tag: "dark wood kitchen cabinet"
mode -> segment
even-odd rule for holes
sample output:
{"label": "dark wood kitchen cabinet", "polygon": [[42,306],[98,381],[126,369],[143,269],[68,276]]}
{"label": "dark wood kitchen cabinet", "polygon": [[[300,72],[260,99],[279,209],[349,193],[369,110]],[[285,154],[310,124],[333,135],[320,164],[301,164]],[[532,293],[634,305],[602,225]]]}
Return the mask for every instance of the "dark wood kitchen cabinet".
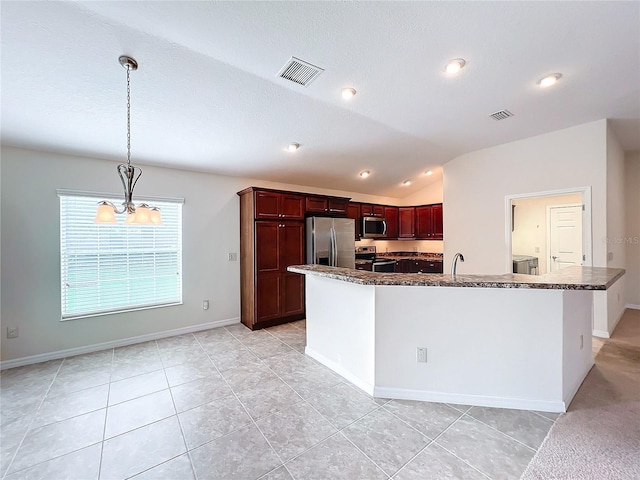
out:
{"label": "dark wood kitchen cabinet", "polygon": [[385,208],[383,205],[367,204],[361,204],[361,216],[366,217],[379,217],[381,218],[385,216]]}
{"label": "dark wood kitchen cabinet", "polygon": [[397,261],[395,272],[400,273],[443,273],[443,263],[439,260],[427,260],[417,259],[402,259]]}
{"label": "dark wood kitchen cabinet", "polygon": [[347,216],[347,209],[349,202],[348,198],[321,196],[313,196],[307,195],[306,200],[305,209],[308,216],[317,215],[315,214],[341,217]]}
{"label": "dark wood kitchen cabinet", "polygon": [[255,219],[276,219],[303,220],[305,215],[305,200],[304,196],[286,192],[281,192],[270,190],[256,189],[251,191],[253,192],[255,204]]}
{"label": "dark wood kitchen cabinet", "polygon": [[399,223],[398,216],[399,214],[398,207],[384,207],[384,216],[387,226],[387,232],[385,238],[388,239],[397,239],[399,234]]}
{"label": "dark wood kitchen cabinet", "polygon": [[415,238],[415,207],[400,207],[398,210],[399,214],[398,229],[398,238],[402,238],[409,239]]}
{"label": "dark wood kitchen cabinet", "polygon": [[415,207],[415,236],[417,239],[438,240],[443,240],[443,227],[442,204],[434,204],[423,206]]}
{"label": "dark wood kitchen cabinet", "polygon": [[354,240],[357,241],[361,240],[361,231],[362,227],[361,218],[361,204],[356,202],[349,202],[347,208],[347,218],[354,219],[355,223],[355,236]]}
{"label": "dark wood kitchen cabinet", "polygon": [[[241,283],[241,322],[253,330],[304,318],[305,309],[304,296],[304,276],[286,271],[289,265],[304,264],[304,197],[284,192],[265,191],[251,187],[238,193],[240,197],[240,261]],[[264,215],[273,216],[273,213],[286,216],[278,219],[265,219]],[[296,197],[301,199],[299,212]]]}

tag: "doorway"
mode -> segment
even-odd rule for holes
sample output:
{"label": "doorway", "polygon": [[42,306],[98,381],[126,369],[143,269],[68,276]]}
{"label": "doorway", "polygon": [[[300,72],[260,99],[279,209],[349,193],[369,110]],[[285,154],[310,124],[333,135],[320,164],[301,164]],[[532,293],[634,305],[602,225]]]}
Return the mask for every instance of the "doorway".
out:
{"label": "doorway", "polygon": [[505,241],[507,248],[506,252],[505,271],[511,273],[515,270],[516,260],[519,268],[524,261],[537,265],[536,269],[531,269],[531,274],[544,274],[571,265],[591,265],[591,187],[582,188],[514,195],[505,197]]}

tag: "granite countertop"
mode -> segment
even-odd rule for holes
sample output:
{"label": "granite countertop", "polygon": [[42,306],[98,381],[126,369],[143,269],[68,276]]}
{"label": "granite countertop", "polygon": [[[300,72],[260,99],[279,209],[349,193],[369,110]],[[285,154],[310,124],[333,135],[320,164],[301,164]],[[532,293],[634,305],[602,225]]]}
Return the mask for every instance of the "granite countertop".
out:
{"label": "granite countertop", "polygon": [[625,273],[624,269],[593,267],[568,267],[556,272],[538,276],[519,274],[487,275],[457,275],[410,273],[391,273],[371,272],[339,267],[331,267],[316,265],[297,265],[288,267],[288,271],[301,274],[320,276],[362,285],[466,287],[498,288],[558,289],[563,290],[606,290]]}

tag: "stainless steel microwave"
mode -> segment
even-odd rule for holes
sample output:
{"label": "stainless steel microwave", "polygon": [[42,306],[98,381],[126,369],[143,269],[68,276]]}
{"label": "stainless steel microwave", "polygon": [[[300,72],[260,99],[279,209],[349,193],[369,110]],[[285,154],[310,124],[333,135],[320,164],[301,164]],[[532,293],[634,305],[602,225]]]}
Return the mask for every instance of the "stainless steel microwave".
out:
{"label": "stainless steel microwave", "polygon": [[375,217],[362,217],[362,230],[361,234],[362,238],[382,238],[386,236],[387,228],[386,222],[383,218]]}

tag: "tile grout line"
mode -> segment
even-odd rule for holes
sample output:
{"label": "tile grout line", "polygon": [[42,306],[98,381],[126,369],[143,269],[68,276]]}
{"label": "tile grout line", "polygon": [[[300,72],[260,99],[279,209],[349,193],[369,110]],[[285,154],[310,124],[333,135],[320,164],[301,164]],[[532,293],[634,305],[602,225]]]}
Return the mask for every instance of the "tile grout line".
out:
{"label": "tile grout line", "polygon": [[[433,439],[432,443],[441,448],[470,467],[489,479],[491,478],[486,474],[467,461],[457,455],[436,441],[447,432],[451,428],[461,419],[466,415],[466,412],[464,413],[461,412],[461,415],[448,427],[435,438]],[[468,411],[472,408],[470,408],[466,411]]]}
{"label": "tile grout line", "polygon": [[[55,381],[66,358],[63,358],[45,392],[40,401],[36,410],[32,414],[31,420],[28,423],[24,433],[9,463],[2,478],[5,479],[9,474],[9,472],[14,463],[15,459],[27,436],[35,419],[37,414],[42,406],[52,386]],[[25,468],[29,468],[43,462],[40,462]],[[25,470],[26,469],[22,469],[18,471]]]}
{"label": "tile grout line", "polygon": [[[263,359],[259,359],[277,378],[294,391],[301,399],[332,426],[337,429],[331,422],[327,420],[325,416],[320,413],[308,400],[304,398],[276,372],[267,364],[265,363]],[[297,455],[290,459],[286,463],[282,462],[284,467],[294,480],[296,479],[286,465],[291,462],[328,439],[341,433],[346,427],[343,427],[332,434],[321,440]],[[389,476],[384,469],[383,469],[367,455],[355,445],[343,434],[341,435],[370,461],[386,475]],[[379,405],[378,407],[346,426],[348,426],[363,418],[373,412],[381,408]],[[300,354],[303,358],[307,358],[306,354],[301,354],[297,350],[293,349],[296,353]],[[331,385],[329,388],[335,387],[338,383]],[[268,416],[275,415],[280,412],[275,412]],[[266,332],[273,336],[270,332]],[[286,345],[291,348],[291,345]],[[327,367],[321,366],[325,368]]]}
{"label": "tile grout line", "polygon": [[[172,389],[167,375],[164,361],[160,352],[159,346],[156,339],[156,345],[163,372],[174,408],[175,414],[181,433],[186,454],[189,461],[191,470],[195,480],[198,480],[198,476],[195,470],[188,445],[187,445],[185,433],[179,416]],[[180,454],[151,468],[155,468],[157,466],[177,458],[184,454]],[[195,340],[203,351],[204,350],[193,333],[190,334]],[[211,360],[207,354],[207,359],[208,357],[210,362]]]}
{"label": "tile grout line", "polygon": [[[236,399],[242,407],[249,418],[255,427],[262,436],[268,445],[274,453],[281,464],[289,474],[293,477],[289,471],[284,464],[284,462],[278,453],[269,441],[265,435],[259,427],[256,422],[250,414],[245,406],[239,398],[236,393],[227,380],[222,374],[217,365],[213,361],[206,350],[205,353],[222,379],[227,385]],[[202,345],[196,337],[196,341],[204,351]],[[271,470],[271,471],[281,466],[277,465],[279,466]],[[215,441],[215,439],[211,441]],[[195,470],[195,466],[193,469]]]}
{"label": "tile grout line", "polygon": [[[431,445],[435,443],[437,446],[441,446],[435,441],[440,437],[464,416],[466,414],[460,411],[460,410],[453,407],[448,407],[450,408],[458,413],[459,413],[458,417],[433,439],[429,439],[429,443],[424,447],[414,456],[404,464],[402,466],[399,470],[394,473],[392,477],[398,474],[400,470],[404,469],[408,464]],[[383,407],[394,400],[392,400],[386,404],[382,406],[383,409],[395,417],[402,421],[410,427],[417,431],[425,437],[430,438],[421,432],[404,420],[394,413]],[[476,470],[486,476],[485,474],[481,472],[471,464],[462,459],[456,455],[454,456],[468,465],[475,470]],[[469,408],[467,411],[471,409]]]}
{"label": "tile grout line", "polygon": [[519,440],[511,436],[506,433],[501,431],[494,427],[468,414],[464,414],[464,415],[469,417],[473,420],[487,427],[514,441],[530,450],[531,450],[535,453],[538,450],[533,448]]}
{"label": "tile grout line", "polygon": [[[334,434],[332,434],[313,445],[294,457],[287,461],[288,464],[308,451],[316,447],[321,443],[334,436],[340,434],[370,461],[386,475],[389,476],[384,469],[383,469],[364,452],[346,437],[342,432],[344,429],[368,415],[378,410],[383,407],[379,406],[366,414],[351,422],[346,426],[337,430]],[[283,379],[268,365],[266,365],[273,373],[278,378],[302,398],[302,400],[324,419],[335,428],[337,427],[334,425],[306,399],[301,397],[298,392]],[[339,383],[330,386],[327,388],[333,388]],[[306,359],[306,355],[302,354]],[[287,468],[287,472],[291,473]],[[292,478],[296,479],[292,474]]]}
{"label": "tile grout line", "polygon": [[111,362],[109,376],[109,380],[107,398],[105,409],[105,418],[103,428],[103,432],[101,445],[100,452],[100,457],[98,469],[98,480],[99,480],[102,473],[102,465],[104,449],[104,445],[106,434],[106,430],[108,411],[111,386],[111,379],[113,367],[113,363],[115,355],[115,349],[112,349]]}

